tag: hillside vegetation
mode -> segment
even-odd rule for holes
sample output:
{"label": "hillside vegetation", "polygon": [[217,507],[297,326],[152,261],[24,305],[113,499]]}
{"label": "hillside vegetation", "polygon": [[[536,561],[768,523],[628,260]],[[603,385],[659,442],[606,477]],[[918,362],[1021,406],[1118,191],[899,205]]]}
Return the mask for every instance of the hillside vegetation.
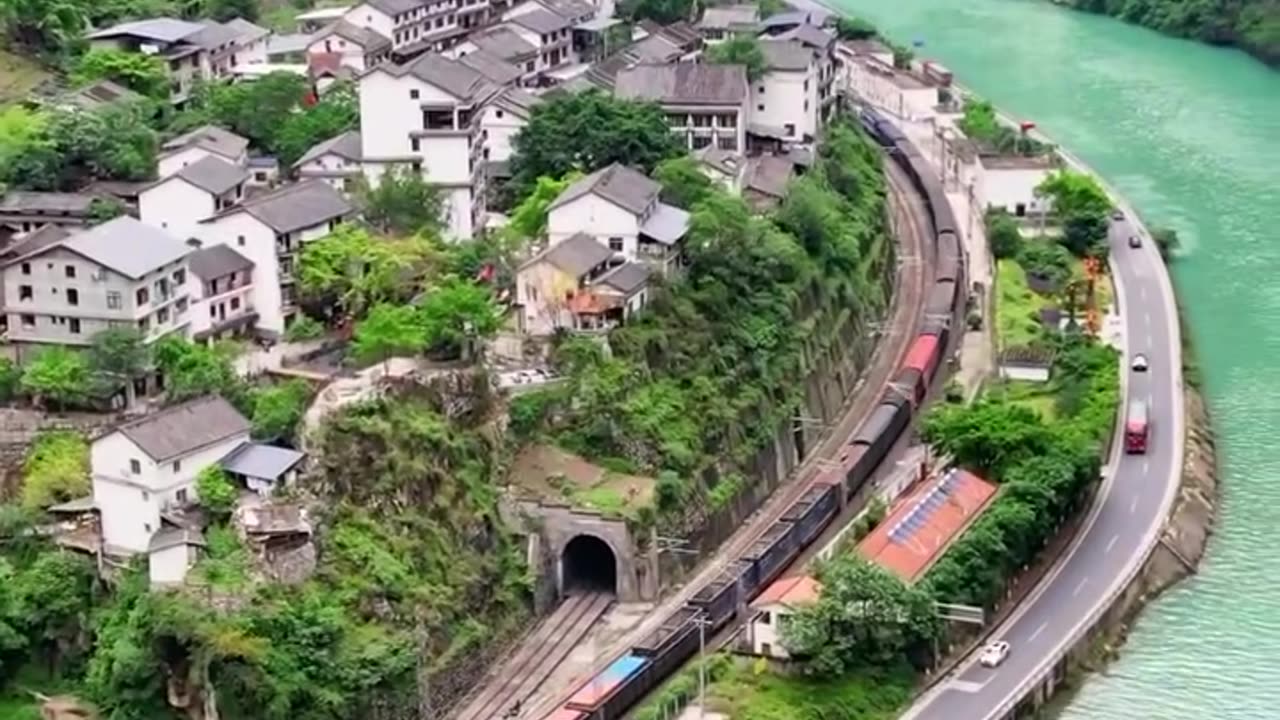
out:
{"label": "hillside vegetation", "polygon": [[1280,65],[1280,0],[1067,0],[1067,4],[1080,9],[1109,15],[1173,35],[1200,40],[1211,44],[1238,46],[1273,66]]}

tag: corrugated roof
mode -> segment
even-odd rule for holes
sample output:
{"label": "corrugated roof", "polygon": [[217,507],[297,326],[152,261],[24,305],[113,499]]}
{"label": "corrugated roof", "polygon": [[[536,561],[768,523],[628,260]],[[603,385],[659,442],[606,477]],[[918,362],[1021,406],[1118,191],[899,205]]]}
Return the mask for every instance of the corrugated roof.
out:
{"label": "corrugated roof", "polygon": [[533,32],[541,34],[549,34],[571,27],[573,20],[569,17],[540,8],[508,18],[507,22],[516,24]]}
{"label": "corrugated roof", "polygon": [[204,125],[164,142],[161,147],[163,154],[171,154],[192,147],[199,147],[224,156],[233,159],[244,153],[249,144],[248,139],[226,130],[212,125]]}
{"label": "corrugated roof", "polygon": [[201,31],[204,27],[199,24],[171,18],[153,18],[117,24],[87,35],[87,39],[99,39],[129,35],[169,43],[176,42]]}
{"label": "corrugated roof", "polygon": [[63,100],[74,104],[82,108],[90,109],[119,102],[131,102],[142,99],[142,95],[112,81],[107,79],[102,79],[70,92],[63,96]]}
{"label": "corrugated roof", "polygon": [[188,165],[177,171],[174,175],[212,194],[219,195],[232,189],[249,178],[249,171],[243,167],[229,163],[213,155],[207,155],[196,162]]}
{"label": "corrugated roof", "polygon": [[805,575],[780,578],[762,592],[752,604],[755,608],[780,604],[793,608],[817,602],[821,592],[821,584],[813,577]]}
{"label": "corrugated roof", "polygon": [[87,214],[96,196],[84,193],[43,192],[31,191],[11,191],[0,198],[0,213],[62,213],[70,215],[78,215]]}
{"label": "corrugated roof", "polygon": [[797,40],[762,40],[758,44],[766,60],[766,67],[770,70],[793,71],[806,71],[815,60],[813,51]]}
{"label": "corrugated roof", "polygon": [[610,271],[596,280],[592,285],[603,285],[618,291],[625,295],[630,295],[646,285],[650,276],[650,272],[648,268],[638,263],[628,262]]}
{"label": "corrugated roof", "polygon": [[660,184],[634,169],[616,163],[591,174],[577,181],[564,191],[548,207],[548,212],[590,193],[596,194],[635,214],[643,213],[655,199],[661,190]]}
{"label": "corrugated roof", "polygon": [[266,480],[278,480],[288,471],[304,459],[304,453],[294,450],[250,442],[246,442],[223,459],[220,464],[224,470],[236,474]]}
{"label": "corrugated roof", "polygon": [[[189,246],[159,229],[142,223],[136,219],[126,215],[88,229],[77,232],[55,244],[69,249],[103,266],[116,271],[132,279],[137,279],[161,267],[178,261],[192,251]],[[36,251],[42,253],[47,247]]]}
{"label": "corrugated roof", "polygon": [[527,41],[511,28],[503,25],[498,25],[473,34],[466,39],[480,49],[490,53],[499,58],[508,61],[518,58],[523,58],[537,53],[538,48]]}
{"label": "corrugated roof", "polygon": [[344,217],[353,211],[353,207],[339,192],[322,180],[312,180],[285,186],[277,190],[230,207],[216,215],[200,222],[213,222],[220,218],[240,212],[247,212],[279,233],[292,232]]}
{"label": "corrugated roof", "polygon": [[506,85],[515,81],[524,73],[521,69],[497,56],[481,49],[458,58],[459,62],[482,74],[490,81],[499,85]]}
{"label": "corrugated roof", "polygon": [[744,66],[696,63],[676,63],[663,65],[641,65],[618,72],[616,83],[616,93],[621,98],[649,100],[661,103],[718,104],[740,105],[746,98],[748,93],[746,73]]}
{"label": "corrugated roof", "polygon": [[157,462],[164,462],[249,432],[252,425],[221,396],[211,395],[188,401],[123,425],[117,429]]}
{"label": "corrugated roof", "polygon": [[589,271],[607,261],[613,256],[613,252],[590,236],[583,233],[577,233],[544,251],[526,263],[525,268],[544,260],[576,278],[586,275]]}
{"label": "corrugated roof", "polygon": [[985,508],[997,492],[995,485],[965,470],[951,470],[896,503],[889,514],[858,546],[858,552],[865,558],[892,572],[907,582],[913,582],[923,576],[944,551]]}
{"label": "corrugated roof", "polygon": [[227,275],[234,272],[250,270],[254,267],[254,263],[229,246],[219,244],[200,249],[192,253],[188,260],[189,271],[194,275],[206,280]]}
{"label": "corrugated roof", "polygon": [[351,130],[340,134],[334,137],[319,143],[311,148],[294,164],[295,168],[328,154],[333,154],[348,160],[359,161],[362,157],[362,150],[361,135],[359,131]]}

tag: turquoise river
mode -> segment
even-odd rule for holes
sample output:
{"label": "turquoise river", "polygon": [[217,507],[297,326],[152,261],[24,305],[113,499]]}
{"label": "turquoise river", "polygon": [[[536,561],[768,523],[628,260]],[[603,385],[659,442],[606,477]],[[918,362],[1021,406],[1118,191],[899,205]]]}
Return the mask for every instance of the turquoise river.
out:
{"label": "turquoise river", "polygon": [[1220,443],[1224,492],[1218,528],[1200,573],[1159,600],[1140,618],[1122,655],[1105,673],[1089,678],[1063,714],[1072,720],[1172,720],[1176,718],[1266,720],[1280,716],[1280,442],[1280,75],[1240,53],[1168,38],[1140,28],[1030,0],[833,0],[840,8],[864,16],[900,42],[923,41],[919,54],[945,63],[962,82],[1015,115],[1033,122],[1100,172],[1132,201],[1151,225],[1172,225],[1184,240],[1185,252],[1175,263],[1175,281],[1199,354]]}

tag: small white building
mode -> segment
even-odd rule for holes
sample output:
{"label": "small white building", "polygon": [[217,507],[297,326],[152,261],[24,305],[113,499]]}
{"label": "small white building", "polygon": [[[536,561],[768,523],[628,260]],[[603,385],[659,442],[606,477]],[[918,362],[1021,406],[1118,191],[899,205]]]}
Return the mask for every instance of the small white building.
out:
{"label": "small white building", "polygon": [[161,530],[162,513],[179,509],[196,501],[195,479],[201,470],[218,462],[249,440],[251,424],[220,396],[209,396],[186,402],[120,426],[91,443],[90,455],[94,504],[100,513],[104,548],[109,554],[125,555],[150,552],[155,534]]}
{"label": "small white building", "polygon": [[1052,153],[1036,156],[980,154],[978,158],[980,168],[977,186],[983,207],[1003,209],[1010,214],[1018,217],[1037,216],[1050,210],[1051,198],[1037,196],[1036,188],[1048,178],[1057,168],[1056,156]]}
{"label": "small white building", "polygon": [[347,193],[355,190],[357,179],[362,176],[361,153],[361,133],[357,130],[351,130],[317,144],[304,153],[293,166],[300,180],[317,179],[327,183],[336,190]]}
{"label": "small white building", "polygon": [[725,5],[707,7],[695,26],[707,45],[717,44],[736,36],[754,36],[762,26],[758,6],[751,4]]}
{"label": "small white building", "polygon": [[663,65],[640,65],[620,70],[615,81],[616,96],[626,99],[655,102],[666,112],[671,129],[692,151],[711,146],[733,152],[745,152],[745,128],[750,119],[748,83],[745,68],[741,66],[694,63],[675,63]]}
{"label": "small white building", "polygon": [[199,222],[241,201],[244,197],[245,186],[251,176],[244,166],[230,164],[214,154],[208,154],[149,185],[139,193],[139,216],[144,223],[162,229],[182,240],[196,236]]}
{"label": "small white building", "polygon": [[783,626],[788,618],[800,609],[817,601],[821,591],[821,584],[809,575],[780,578],[768,587],[751,605],[757,613],[751,622],[750,630],[751,650],[756,655],[786,660],[790,657],[783,645]]}
{"label": "small white building", "polygon": [[345,20],[338,20],[316,33],[307,44],[306,51],[309,63],[318,55],[336,57],[338,65],[347,67],[356,72],[362,72],[375,65],[388,59],[391,51],[391,43],[390,39],[369,28],[354,25]]}
{"label": "small white building", "polygon": [[195,342],[209,342],[248,334],[253,330],[258,318],[254,303],[253,262],[227,245],[214,245],[194,251],[188,259],[191,276],[195,282],[192,286],[192,313],[191,336]]}
{"label": "small white building", "polygon": [[750,127],[753,132],[792,142],[812,142],[817,135],[820,115],[819,95],[820,81],[817,54],[798,40],[760,40],[759,45],[766,60],[766,71],[755,81],[751,83],[751,114]]}
{"label": "small white building", "polygon": [[206,544],[201,531],[192,528],[170,524],[167,524],[153,535],[147,551],[148,559],[149,580],[152,588],[162,588],[182,585],[188,572],[198,561]]}
{"label": "small white building", "polygon": [[481,118],[481,129],[485,144],[482,153],[483,159],[489,162],[508,162],[513,154],[513,140],[527,124],[533,109],[541,102],[541,98],[517,88],[506,88],[485,105]]}
{"label": "small white building", "polygon": [[162,144],[157,159],[157,178],[164,178],[208,156],[212,155],[232,165],[245,166],[248,161],[248,140],[234,133],[212,125],[205,125],[171,139]]}
{"label": "small white building", "polygon": [[891,63],[886,64],[871,56],[860,56],[845,64],[847,89],[873,106],[897,116],[915,121],[923,121],[936,116],[940,100],[939,87],[926,79],[911,72],[894,68]]}

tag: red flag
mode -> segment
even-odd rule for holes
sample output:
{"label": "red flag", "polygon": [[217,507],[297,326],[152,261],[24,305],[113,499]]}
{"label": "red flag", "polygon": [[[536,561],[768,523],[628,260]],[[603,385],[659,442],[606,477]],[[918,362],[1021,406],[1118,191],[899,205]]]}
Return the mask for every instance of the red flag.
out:
{"label": "red flag", "polygon": [[1036,123],[1028,121],[1024,121],[1019,124],[1021,132],[1025,133],[1036,127]]}

